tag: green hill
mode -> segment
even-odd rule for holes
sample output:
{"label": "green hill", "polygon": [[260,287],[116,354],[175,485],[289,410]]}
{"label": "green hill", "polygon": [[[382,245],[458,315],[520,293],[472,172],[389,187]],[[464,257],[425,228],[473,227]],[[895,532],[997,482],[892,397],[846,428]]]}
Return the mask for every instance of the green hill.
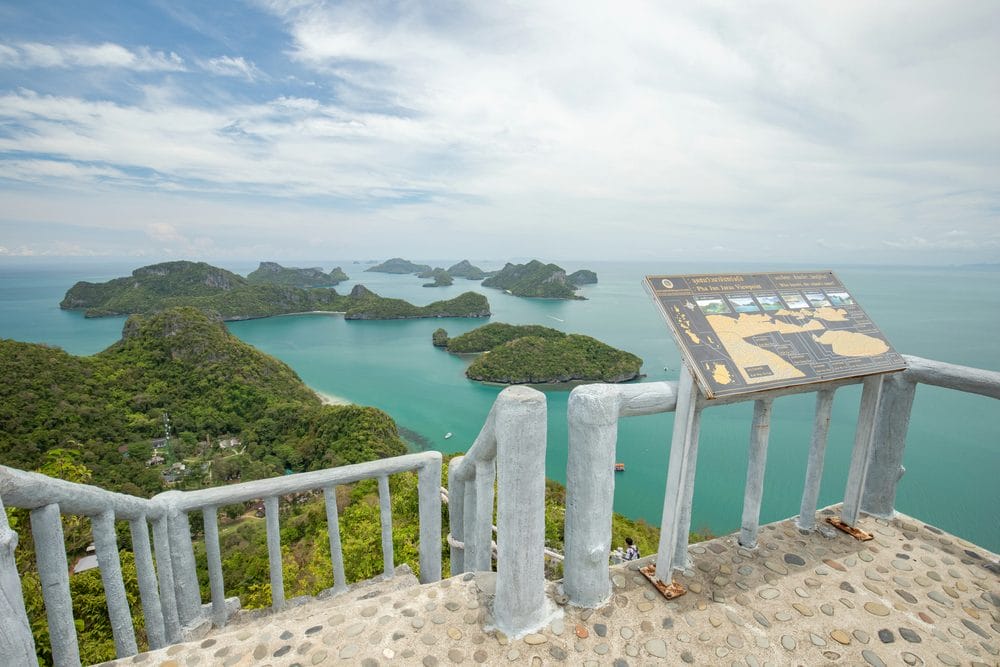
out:
{"label": "green hill", "polygon": [[[309,470],[404,453],[405,447],[391,418],[377,409],[357,406],[325,406],[288,366],[237,339],[219,322],[192,308],[177,308],[150,316],[132,316],[126,322],[121,340],[95,356],[79,357],[42,345],[0,340],[0,425],[0,463],[28,470],[37,468],[48,451],[60,448],[77,449],[99,485],[143,496],[161,489],[159,475],[144,465],[151,439],[163,435],[163,415],[168,412],[175,435],[175,455],[179,458],[195,454],[207,435],[238,434],[247,450],[236,461],[242,465],[242,479],[280,475],[285,469]],[[134,456],[123,457],[118,447],[136,442]]]}
{"label": "green hill", "polygon": [[425,306],[416,306],[403,300],[380,297],[366,290],[370,296],[361,297],[346,311],[345,318],[349,320],[371,320],[454,317],[487,317],[491,315],[489,303],[484,295],[473,292],[466,292],[450,300],[437,301]]}
{"label": "green hill", "polygon": [[323,269],[319,267],[305,268],[285,267],[273,262],[262,262],[256,270],[247,275],[247,281],[252,284],[263,284],[282,285],[300,287],[329,287],[350,279],[339,266],[328,273],[324,273]]}
{"label": "green hill", "polygon": [[449,272],[441,268],[434,268],[434,269],[420,273],[418,277],[426,279],[431,278],[433,282],[423,284],[423,287],[441,287],[453,285],[453,279]]}
{"label": "green hill", "polygon": [[368,272],[377,272],[395,274],[415,274],[432,270],[431,266],[420,264],[415,264],[402,258],[392,258],[367,269],[364,270]]}
{"label": "green hill", "polygon": [[448,340],[447,345],[448,351],[454,353],[469,353],[486,352],[504,343],[526,336],[535,336],[545,338],[561,338],[565,336],[564,332],[538,325],[514,325],[496,322],[482,326]]}
{"label": "green hill", "polygon": [[501,271],[483,281],[482,285],[507,291],[515,296],[541,298],[583,299],[575,293],[576,286],[568,281],[565,270],[554,264],[544,264],[536,259],[526,264],[516,264],[507,263]]}
{"label": "green hill", "polygon": [[616,349],[588,336],[570,334],[560,338],[544,338],[536,336],[522,337],[500,345],[475,360],[466,371],[467,377],[474,380],[512,384],[559,383],[573,381],[622,382],[639,378],[642,360],[633,354]]}
{"label": "green hill", "polygon": [[481,280],[490,276],[493,272],[487,272],[472,264],[467,260],[463,260],[446,269],[452,277],[459,277],[474,280]]}

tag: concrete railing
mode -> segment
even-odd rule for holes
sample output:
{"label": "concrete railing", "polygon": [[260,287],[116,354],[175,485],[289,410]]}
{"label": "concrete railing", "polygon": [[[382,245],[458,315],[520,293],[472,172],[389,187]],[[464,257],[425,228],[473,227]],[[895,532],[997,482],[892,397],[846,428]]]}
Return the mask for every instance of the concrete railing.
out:
{"label": "concrete railing", "polygon": [[597,608],[610,597],[609,560],[618,421],[622,417],[675,411],[655,577],[669,585],[674,570],[686,567],[701,413],[704,408],[752,400],[754,406],[739,544],[749,548],[756,548],[772,405],[777,397],[814,391],[817,396],[813,431],[797,525],[803,529],[815,529],[815,518],[833,398],[837,388],[862,382],[863,387],[850,469],[847,477],[841,520],[853,527],[861,511],[883,517],[892,515],[897,484],[903,472],[902,459],[916,384],[923,383],[1000,398],[1000,373],[905,356],[909,368],[901,373],[842,380],[710,400],[701,395],[690,372],[683,370],[679,381],[625,385],[585,385],[572,390],[568,406],[569,433],[565,538],[564,591],[573,605]]}
{"label": "concrete railing", "polygon": [[[137,644],[120,567],[115,521],[129,520],[147,636],[152,649],[183,640],[186,630],[206,621],[198,583],[188,513],[196,510],[202,512],[211,592],[211,621],[221,628],[227,619],[217,519],[217,507],[258,499],[264,499],[273,609],[282,609],[284,601],[279,524],[279,497],[319,489],[325,496],[335,591],[346,590],[336,499],[336,486],[374,478],[378,480],[385,577],[391,577],[395,569],[388,476],[393,474],[417,470],[420,530],[419,561],[421,582],[439,581],[441,574],[441,508],[440,485],[441,453],[431,451],[335,468],[189,492],[169,491],[148,500],[0,466],[0,654],[8,665],[37,664],[33,639],[27,619],[13,553],[18,537],[8,526],[3,506],[28,509],[55,665],[80,665],[61,519],[62,514],[87,516],[91,519],[95,548],[104,587],[118,658],[137,654]],[[147,523],[152,523],[156,562],[154,567]]]}
{"label": "concrete railing", "polygon": [[451,562],[452,573],[492,570],[492,534],[494,507],[494,480],[497,488],[497,579],[493,613],[496,626],[510,636],[519,636],[543,626],[547,616],[544,571],[544,514],[546,428],[546,403],[544,393],[524,386],[514,386],[501,391],[480,433],[467,453],[450,461],[448,474]]}

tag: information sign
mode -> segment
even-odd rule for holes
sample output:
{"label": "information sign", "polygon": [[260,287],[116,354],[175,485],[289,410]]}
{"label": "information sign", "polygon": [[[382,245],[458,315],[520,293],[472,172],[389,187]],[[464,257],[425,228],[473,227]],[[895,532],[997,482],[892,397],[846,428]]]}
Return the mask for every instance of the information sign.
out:
{"label": "information sign", "polygon": [[904,370],[905,362],[832,271],[798,271],[749,274],[665,275],[647,276],[644,283],[666,320],[681,351],[707,397],[712,398],[790,386]]}

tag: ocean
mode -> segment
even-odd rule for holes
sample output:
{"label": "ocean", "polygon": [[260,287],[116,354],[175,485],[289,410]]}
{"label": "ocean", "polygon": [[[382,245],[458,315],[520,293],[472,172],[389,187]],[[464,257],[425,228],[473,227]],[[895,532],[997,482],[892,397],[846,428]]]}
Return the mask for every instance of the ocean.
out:
{"label": "ocean", "polygon": [[[488,296],[495,322],[542,325],[591,336],[644,358],[644,381],[677,380],[681,359],[666,325],[640,284],[644,275],[832,268],[899,353],[1000,371],[1000,269],[829,267],[695,263],[558,262],[568,270],[595,269],[601,282],[581,289],[586,301],[533,300],[514,297],[459,278],[450,288],[423,288],[418,277],[362,272],[369,264],[325,260],[287,264],[343,268],[352,279],[336,289],[346,291],[359,282],[380,294],[423,304],[473,290]],[[416,447],[465,452],[476,437],[500,388],[471,382],[463,376],[467,361],[431,346],[431,333],[440,326],[453,336],[486,323],[482,320],[345,321],[340,315],[313,314],[228,323],[236,336],[289,364],[309,386],[322,393],[383,409],[392,416]],[[1000,403],[991,399],[921,385],[915,400],[896,508],[1000,553]],[[61,311],[57,303],[76,280],[101,281],[130,273],[141,261],[62,260],[1,258],[0,263],[0,337],[59,346],[73,354],[94,354],[118,339],[124,318],[85,319],[80,313]],[[691,527],[723,534],[739,529],[752,410],[752,404],[707,409],[703,417]],[[673,415],[624,418],[620,424],[617,458],[627,470],[616,475],[615,511],[659,525]],[[761,517],[763,523],[791,516],[798,512],[812,424],[814,396],[809,394],[775,400]],[[821,506],[842,500],[861,388],[852,386],[837,392],[820,498]],[[565,481],[567,389],[546,388],[549,421],[546,476]],[[216,263],[245,275],[256,263]],[[484,269],[500,268],[502,262],[472,260]],[[423,262],[447,267],[456,260]]]}

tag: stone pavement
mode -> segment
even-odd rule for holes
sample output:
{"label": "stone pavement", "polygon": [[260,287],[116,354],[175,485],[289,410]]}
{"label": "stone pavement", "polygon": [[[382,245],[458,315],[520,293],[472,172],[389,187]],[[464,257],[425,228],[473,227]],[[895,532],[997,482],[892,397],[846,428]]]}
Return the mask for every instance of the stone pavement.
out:
{"label": "stone pavement", "polygon": [[[864,518],[860,526],[875,535],[874,541],[860,542],[833,529],[803,535],[789,519],[762,527],[757,550],[739,548],[734,534],[691,546],[694,567],[679,577],[689,593],[666,602],[636,570],[650,558],[612,568],[612,599],[595,611],[554,605],[555,620],[537,633],[513,640],[490,628],[489,606],[495,579],[492,573],[469,574],[345,603],[335,599],[314,602],[224,630],[204,640],[174,646],[106,664],[181,667],[189,665],[398,665],[506,664],[641,665],[660,664],[747,665],[1000,665],[1000,567],[998,556],[904,515],[890,522]],[[560,601],[558,583],[552,583],[549,597]],[[832,515],[836,508],[826,508],[820,518]]]}

